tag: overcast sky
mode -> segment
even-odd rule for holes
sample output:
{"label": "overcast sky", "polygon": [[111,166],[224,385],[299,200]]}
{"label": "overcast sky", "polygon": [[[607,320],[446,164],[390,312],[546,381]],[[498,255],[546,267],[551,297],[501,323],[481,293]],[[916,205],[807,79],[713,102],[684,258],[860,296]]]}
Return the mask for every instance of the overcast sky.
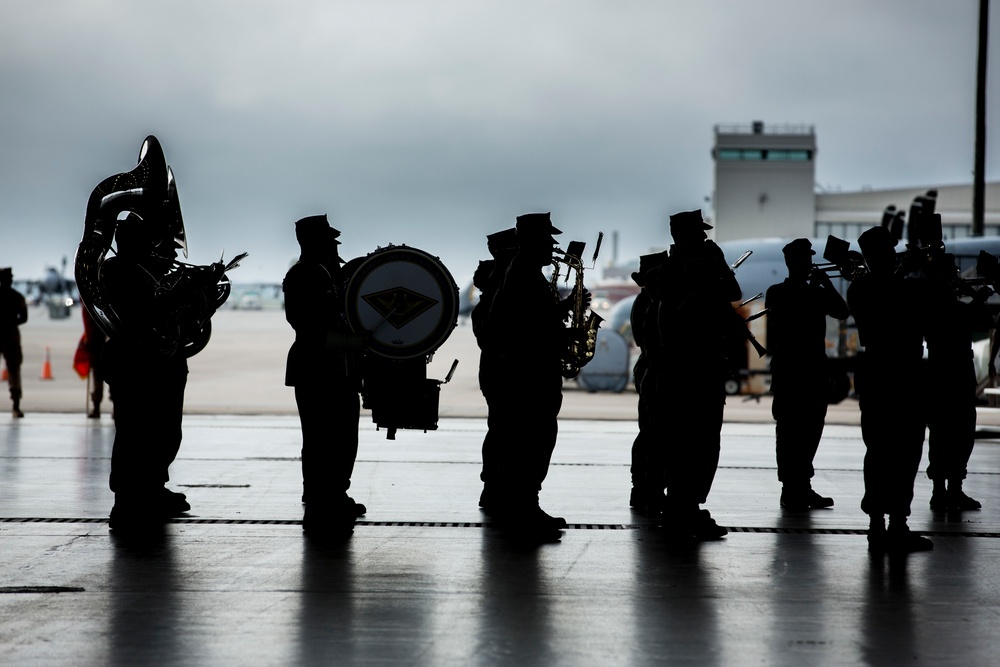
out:
{"label": "overcast sky", "polygon": [[[461,285],[486,253],[484,235],[511,226],[518,213],[550,210],[557,226],[592,247],[598,231],[618,232],[622,261],[666,243],[668,214],[704,206],[712,191],[712,128],[720,123],[810,124],[817,130],[817,186],[835,190],[971,183],[973,166],[978,0],[810,0],[486,1],[174,0],[156,3],[121,0],[0,0],[0,266],[13,266],[16,278],[40,277],[45,266],[72,259],[81,236],[86,201],[94,186],[109,175],[133,169],[143,137],[157,135],[176,176],[194,263],[248,250],[250,257],[230,276],[235,282],[280,280],[298,252],[292,222],[303,215],[326,212],[342,233],[344,256],[363,255],[389,243],[414,246],[441,257]],[[988,131],[995,131],[1000,105],[995,56],[990,66]],[[1000,142],[991,135],[986,178],[1000,179]]]}

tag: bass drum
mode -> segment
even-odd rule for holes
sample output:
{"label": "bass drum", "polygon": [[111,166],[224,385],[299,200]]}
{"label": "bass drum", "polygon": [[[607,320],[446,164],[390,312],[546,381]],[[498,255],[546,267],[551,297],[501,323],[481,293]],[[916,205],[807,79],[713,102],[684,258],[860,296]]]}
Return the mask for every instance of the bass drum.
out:
{"label": "bass drum", "polygon": [[402,245],[377,249],[365,257],[352,260],[343,267],[347,277],[345,290],[346,316],[349,327],[356,333],[372,331],[372,339],[368,345],[368,352],[390,359],[409,359],[431,354],[446,341],[457,324],[459,298],[457,286],[451,274],[439,259],[421,250]]}

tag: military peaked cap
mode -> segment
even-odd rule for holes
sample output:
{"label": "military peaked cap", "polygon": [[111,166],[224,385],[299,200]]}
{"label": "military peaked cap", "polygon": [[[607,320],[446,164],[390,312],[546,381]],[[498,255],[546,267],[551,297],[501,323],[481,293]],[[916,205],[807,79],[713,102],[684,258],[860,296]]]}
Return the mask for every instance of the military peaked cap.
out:
{"label": "military peaked cap", "polygon": [[807,254],[812,255],[816,254],[812,247],[811,242],[805,238],[799,238],[790,242],[782,248],[785,257]]}
{"label": "military peaked cap", "polygon": [[700,208],[696,210],[681,212],[671,215],[669,222],[671,235],[675,237],[679,234],[682,235],[689,234],[696,231],[701,231],[712,229],[712,226],[705,222]]}

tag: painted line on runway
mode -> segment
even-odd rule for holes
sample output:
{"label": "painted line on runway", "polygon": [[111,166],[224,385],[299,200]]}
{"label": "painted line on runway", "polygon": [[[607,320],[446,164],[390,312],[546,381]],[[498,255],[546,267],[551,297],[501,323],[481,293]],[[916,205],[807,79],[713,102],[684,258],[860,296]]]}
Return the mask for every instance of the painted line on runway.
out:
{"label": "painted line on runway", "polygon": [[[787,535],[867,535],[867,529],[829,528],[788,528],[770,527],[726,526],[727,530],[732,533],[778,534]],[[168,523],[186,525],[284,525],[301,526],[302,520],[236,519],[204,519],[192,517],[178,517],[170,520]],[[386,527],[474,528],[485,528],[491,525],[484,522],[389,521],[358,520],[355,526]],[[107,524],[108,518],[9,517],[0,517],[0,523],[87,524]],[[656,530],[658,526],[650,524],[570,523],[566,529],[573,530],[598,530],[611,531]],[[922,535],[933,537],[957,537],[1000,538],[1000,532],[950,531],[913,531]]]}
{"label": "painted line on runway", "polygon": [[[459,465],[482,466],[482,461],[420,460],[390,459],[357,459],[356,464],[404,464],[427,465]],[[228,462],[241,461],[264,462],[300,462],[302,457],[256,457],[234,458],[189,458],[179,457],[177,461],[200,462]],[[0,456],[0,460],[16,459],[31,460],[110,460],[109,456],[96,457],[48,456]],[[550,462],[551,467],[566,467],[625,468],[630,467],[631,463]],[[734,470],[777,471],[776,466],[744,466],[720,465],[717,470]],[[232,484],[206,484],[200,485],[178,484],[187,488],[249,488],[249,484],[240,485]],[[842,473],[863,473],[861,468],[817,468],[815,472]],[[968,470],[967,476],[1000,476],[1000,471],[980,471]]]}
{"label": "painted line on runway", "polygon": [[57,593],[66,593],[85,592],[85,588],[79,587],[53,586],[6,586],[0,588],[0,594],[36,594],[41,593],[46,594]]}

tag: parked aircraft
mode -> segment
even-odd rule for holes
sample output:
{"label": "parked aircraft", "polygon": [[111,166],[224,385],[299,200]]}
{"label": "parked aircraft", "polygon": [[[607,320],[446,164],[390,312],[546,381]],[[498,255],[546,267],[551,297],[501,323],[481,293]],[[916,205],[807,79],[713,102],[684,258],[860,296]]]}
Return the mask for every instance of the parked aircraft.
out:
{"label": "parked aircraft", "polygon": [[459,307],[458,312],[459,320],[463,322],[468,318],[479,300],[480,293],[471,280],[470,280],[466,286],[459,291]]}
{"label": "parked aircraft", "polygon": [[79,303],[79,294],[74,280],[66,278],[56,267],[48,266],[45,271],[45,275],[40,279],[20,279],[15,281],[16,288],[23,293],[27,300],[32,306],[43,305],[47,308],[49,317],[53,319],[62,319],[69,317],[71,307]]}

